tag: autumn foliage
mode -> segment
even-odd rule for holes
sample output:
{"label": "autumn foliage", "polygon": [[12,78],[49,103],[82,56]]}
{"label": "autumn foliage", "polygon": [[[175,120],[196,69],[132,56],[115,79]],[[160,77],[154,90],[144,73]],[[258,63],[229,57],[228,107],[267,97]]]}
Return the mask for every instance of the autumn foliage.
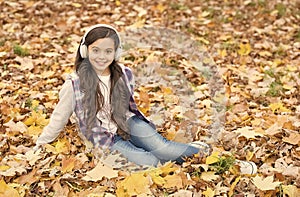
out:
{"label": "autumn foliage", "polygon": [[[64,1],[42,0],[28,1],[0,0],[0,193],[0,197],[31,196],[189,196],[285,196],[292,197],[300,196],[300,54],[300,2],[296,0],[257,0],[165,1],[141,1],[125,0],[97,1],[68,0]],[[44,126],[48,124],[50,116],[58,100],[58,93],[67,75],[73,71],[74,56],[85,28],[96,23],[105,23],[115,26],[121,33],[124,51],[121,62],[132,68],[136,77],[136,88],[135,97],[140,109],[156,124],[159,132],[168,139],[187,143],[196,140],[202,140],[210,144],[213,148],[212,154],[205,157],[199,154],[189,158],[181,165],[169,162],[155,168],[135,165],[126,161],[122,156],[115,152],[108,155],[100,150],[92,149],[89,143],[81,139],[72,117],[61,135],[52,143],[35,152],[33,147]],[[254,161],[258,167],[258,175],[242,175],[234,163],[235,159]]]}

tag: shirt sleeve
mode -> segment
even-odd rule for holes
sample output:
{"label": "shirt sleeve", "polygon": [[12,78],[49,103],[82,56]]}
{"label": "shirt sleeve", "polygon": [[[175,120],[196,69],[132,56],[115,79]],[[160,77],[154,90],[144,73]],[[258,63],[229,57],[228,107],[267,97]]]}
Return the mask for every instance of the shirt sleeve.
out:
{"label": "shirt sleeve", "polygon": [[56,139],[67,123],[75,108],[75,101],[74,92],[71,80],[66,80],[62,87],[62,88],[59,93],[59,101],[54,110],[50,118],[50,121],[48,125],[44,127],[42,134],[41,134],[37,140],[36,145],[37,146],[38,146],[49,143]]}

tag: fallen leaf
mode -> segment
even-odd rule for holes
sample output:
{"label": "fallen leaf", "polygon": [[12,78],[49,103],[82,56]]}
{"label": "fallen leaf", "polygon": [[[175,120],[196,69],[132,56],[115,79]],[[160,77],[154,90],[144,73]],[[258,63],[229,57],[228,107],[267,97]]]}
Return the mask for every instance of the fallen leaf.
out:
{"label": "fallen leaf", "polygon": [[206,158],[206,164],[209,164],[207,165],[215,163],[219,161],[219,156],[220,152],[216,152],[218,151],[214,152],[209,156]]}
{"label": "fallen leaf", "polygon": [[210,172],[202,172],[200,176],[201,179],[207,181],[211,181],[216,180],[220,177],[219,175],[215,175],[216,172],[212,171],[208,171]]}
{"label": "fallen leaf", "polygon": [[6,184],[4,180],[2,178],[0,181],[0,196],[3,197],[18,197],[20,196],[17,190],[13,188]]}
{"label": "fallen leaf", "polygon": [[248,139],[254,139],[258,136],[260,136],[260,137],[264,135],[260,133],[258,133],[251,127],[245,126],[247,127],[240,128],[236,130],[232,131],[239,134],[239,136],[243,136],[247,138]]}
{"label": "fallen leaf", "polygon": [[241,177],[240,175],[239,178],[238,176],[232,184],[231,183],[229,194],[228,192],[229,197],[230,197],[234,194],[234,190],[238,182],[240,181]]}
{"label": "fallen leaf", "polygon": [[275,182],[273,182],[273,176],[268,176],[265,178],[261,177],[263,176],[256,175],[256,176],[252,178],[252,181],[255,186],[259,189],[263,191],[271,190],[275,190],[275,188],[279,186],[282,183],[277,181]]}
{"label": "fallen leaf", "polygon": [[119,182],[117,182],[117,188],[116,192],[117,196],[134,196],[144,194],[144,195],[149,194],[151,194],[150,187],[149,189],[150,182],[149,178],[145,176],[144,177],[144,172],[139,172],[141,173],[134,173],[127,177],[123,180]]}
{"label": "fallen leaf", "polygon": [[287,196],[290,197],[295,197],[300,196],[300,189],[298,188],[294,185],[289,185],[285,186],[287,185],[282,185],[283,194],[289,195]]}
{"label": "fallen leaf", "polygon": [[72,157],[68,158],[67,157],[63,157],[62,162],[62,169],[61,169],[63,173],[70,172],[72,171],[75,166],[76,158]]}
{"label": "fallen leaf", "polygon": [[32,149],[25,153],[26,160],[28,161],[31,166],[33,166],[38,160],[42,158],[41,154],[40,156],[41,149],[39,149],[36,151],[35,151]]}
{"label": "fallen leaf", "polygon": [[214,197],[215,193],[215,191],[208,187],[207,188],[207,189],[201,193],[206,197]]}
{"label": "fallen leaf", "polygon": [[105,177],[110,179],[118,176],[118,171],[114,170],[114,169],[109,167],[105,164],[101,163],[103,162],[98,162],[98,163],[95,167],[95,168],[90,171],[88,171],[84,177],[82,179],[86,181],[98,181]]}
{"label": "fallen leaf", "polygon": [[294,145],[296,145],[300,143],[300,134],[298,133],[292,133],[288,136],[290,137],[283,137],[282,140],[287,143]]}
{"label": "fallen leaf", "polygon": [[172,174],[174,175],[166,175],[168,176],[164,177],[165,183],[163,184],[164,188],[168,188],[167,189],[171,188],[175,188],[179,189],[183,188],[183,185],[181,176],[177,174]]}

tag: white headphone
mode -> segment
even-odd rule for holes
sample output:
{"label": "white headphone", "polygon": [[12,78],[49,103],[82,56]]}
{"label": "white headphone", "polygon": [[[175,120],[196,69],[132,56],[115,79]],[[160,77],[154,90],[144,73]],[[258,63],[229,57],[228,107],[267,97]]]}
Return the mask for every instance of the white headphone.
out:
{"label": "white headphone", "polygon": [[110,25],[102,24],[96,24],[98,25],[91,26],[85,33],[82,39],[82,41],[80,45],[79,51],[82,58],[87,58],[88,54],[88,50],[86,45],[84,44],[85,42],[86,37],[89,32],[94,29],[100,27],[105,27],[110,29],[114,31],[116,34],[119,40],[119,45],[116,50],[114,59],[117,61],[120,58],[122,51],[121,41],[120,36],[117,30],[111,26]]}

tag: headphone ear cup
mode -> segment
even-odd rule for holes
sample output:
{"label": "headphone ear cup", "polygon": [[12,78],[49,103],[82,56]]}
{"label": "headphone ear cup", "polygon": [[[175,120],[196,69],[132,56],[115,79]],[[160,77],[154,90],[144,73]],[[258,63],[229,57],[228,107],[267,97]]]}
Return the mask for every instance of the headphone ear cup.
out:
{"label": "headphone ear cup", "polygon": [[88,53],[87,46],[84,44],[83,43],[80,47],[80,54],[82,58],[87,58],[88,54],[86,53]]}

